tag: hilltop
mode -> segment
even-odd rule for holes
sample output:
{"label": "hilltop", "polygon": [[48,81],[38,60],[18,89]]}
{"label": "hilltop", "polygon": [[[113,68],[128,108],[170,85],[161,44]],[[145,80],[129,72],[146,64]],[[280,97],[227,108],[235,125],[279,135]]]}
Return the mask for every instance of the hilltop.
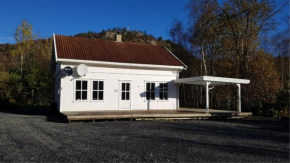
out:
{"label": "hilltop", "polygon": [[157,45],[163,45],[167,46],[171,43],[170,42],[169,40],[163,40],[162,36],[157,38],[150,34],[146,34],[148,33],[146,31],[130,30],[125,29],[127,28],[122,28],[116,27],[116,28],[105,30],[100,31],[102,32],[94,32],[90,31],[86,33],[80,33],[73,35],[76,37],[85,37],[94,39],[109,40],[114,40],[116,34],[121,34],[123,42],[128,42],[144,44]]}

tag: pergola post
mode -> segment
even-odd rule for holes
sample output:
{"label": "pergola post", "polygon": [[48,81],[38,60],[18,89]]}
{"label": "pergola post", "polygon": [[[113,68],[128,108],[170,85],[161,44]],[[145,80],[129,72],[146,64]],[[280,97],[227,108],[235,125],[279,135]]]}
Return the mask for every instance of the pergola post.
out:
{"label": "pergola post", "polygon": [[206,111],[208,114],[209,110],[209,85],[211,82],[206,81]]}
{"label": "pergola post", "polygon": [[175,85],[177,86],[176,90],[177,92],[176,96],[177,94],[176,101],[176,110],[179,110],[179,106],[180,108],[179,103],[180,105],[179,100],[179,90],[180,84]]}
{"label": "pergola post", "polygon": [[237,106],[239,114],[241,111],[241,84],[237,84],[238,88],[237,95],[238,93],[238,102]]}

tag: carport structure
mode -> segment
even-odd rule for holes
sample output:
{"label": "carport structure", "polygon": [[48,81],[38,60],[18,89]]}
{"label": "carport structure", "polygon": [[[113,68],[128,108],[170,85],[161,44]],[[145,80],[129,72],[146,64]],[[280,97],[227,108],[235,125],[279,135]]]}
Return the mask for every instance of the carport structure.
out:
{"label": "carport structure", "polygon": [[238,112],[241,112],[241,84],[249,84],[250,82],[251,81],[246,79],[228,78],[223,77],[205,76],[199,76],[197,77],[183,78],[174,80],[174,83],[179,84],[187,84],[200,85],[204,85],[206,88],[206,111],[208,114],[209,110],[209,90],[214,88],[209,88],[210,85],[214,86],[223,85],[237,85],[238,89],[238,102],[237,106],[238,108]]}

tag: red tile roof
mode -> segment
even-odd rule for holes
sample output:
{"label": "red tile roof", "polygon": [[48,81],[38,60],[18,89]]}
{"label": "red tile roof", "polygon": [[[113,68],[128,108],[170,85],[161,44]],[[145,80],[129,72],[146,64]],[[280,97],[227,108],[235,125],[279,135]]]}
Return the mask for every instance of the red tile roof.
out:
{"label": "red tile roof", "polygon": [[109,41],[105,41],[94,39],[85,38],[79,37],[71,37],[67,36],[55,35],[57,53],[57,57],[61,59],[66,59],[85,60],[94,61],[115,62],[124,63],[147,64],[159,65],[180,66],[185,66],[162,46],[158,46],[142,44],[130,43]]}

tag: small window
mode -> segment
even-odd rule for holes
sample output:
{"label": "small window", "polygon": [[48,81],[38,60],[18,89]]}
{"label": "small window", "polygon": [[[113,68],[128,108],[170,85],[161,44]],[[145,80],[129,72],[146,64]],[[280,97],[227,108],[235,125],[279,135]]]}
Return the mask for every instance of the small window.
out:
{"label": "small window", "polygon": [[160,83],[159,86],[159,99],[162,100],[168,100],[168,83]]}
{"label": "small window", "polygon": [[146,99],[149,100],[155,100],[155,83],[146,83]]}
{"label": "small window", "polygon": [[93,85],[92,96],[92,100],[103,100],[104,98],[104,81],[93,81]]}
{"label": "small window", "polygon": [[87,100],[87,81],[81,80],[76,80],[76,84],[75,95],[75,100]]}

